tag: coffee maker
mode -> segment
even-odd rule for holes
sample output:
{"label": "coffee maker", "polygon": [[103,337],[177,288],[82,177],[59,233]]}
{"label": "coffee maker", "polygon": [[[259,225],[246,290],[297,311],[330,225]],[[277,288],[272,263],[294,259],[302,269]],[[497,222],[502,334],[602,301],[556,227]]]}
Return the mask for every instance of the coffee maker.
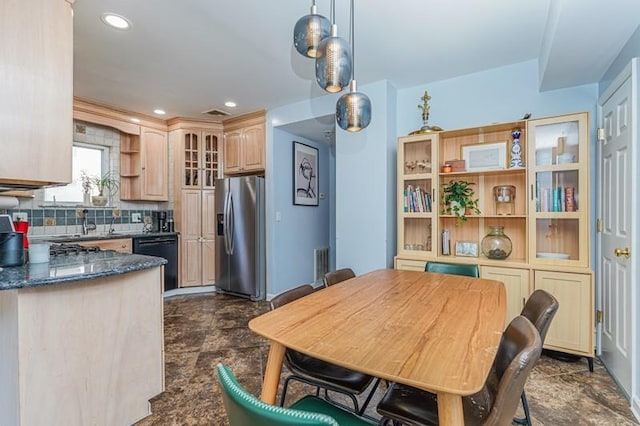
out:
{"label": "coffee maker", "polygon": [[153,211],[152,214],[152,218],[153,232],[168,232],[167,225],[167,211]]}

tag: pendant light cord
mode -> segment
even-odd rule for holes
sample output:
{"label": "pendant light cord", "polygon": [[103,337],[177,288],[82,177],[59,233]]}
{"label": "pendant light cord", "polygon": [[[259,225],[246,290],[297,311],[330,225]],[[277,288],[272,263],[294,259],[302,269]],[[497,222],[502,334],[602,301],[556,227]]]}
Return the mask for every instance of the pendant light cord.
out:
{"label": "pendant light cord", "polygon": [[331,0],[331,21],[332,25],[335,25],[335,0]]}
{"label": "pendant light cord", "polygon": [[350,0],[350,34],[352,61],[352,74],[351,79],[354,80],[355,78],[355,44],[354,40],[355,36],[354,23],[354,0]]}

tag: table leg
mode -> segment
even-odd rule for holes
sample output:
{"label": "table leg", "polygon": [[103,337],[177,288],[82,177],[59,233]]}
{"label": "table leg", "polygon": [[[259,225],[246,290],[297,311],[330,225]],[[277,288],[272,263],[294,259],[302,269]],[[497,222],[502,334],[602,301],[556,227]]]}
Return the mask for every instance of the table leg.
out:
{"label": "table leg", "polygon": [[271,341],[271,344],[264,376],[262,392],[260,397],[262,401],[271,404],[275,404],[278,387],[286,348],[279,343]]}
{"label": "table leg", "polygon": [[462,400],[461,396],[447,393],[437,393],[438,403],[438,409],[439,425],[453,425],[464,426],[464,418]]}

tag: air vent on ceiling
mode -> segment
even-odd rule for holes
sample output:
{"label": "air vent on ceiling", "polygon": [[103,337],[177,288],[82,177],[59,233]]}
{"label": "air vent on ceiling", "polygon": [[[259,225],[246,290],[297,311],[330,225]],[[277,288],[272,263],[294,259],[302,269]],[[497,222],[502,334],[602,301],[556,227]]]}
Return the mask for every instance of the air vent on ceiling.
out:
{"label": "air vent on ceiling", "polygon": [[207,114],[213,116],[228,116],[231,114],[230,113],[220,109],[215,108],[207,111],[204,111],[203,114]]}

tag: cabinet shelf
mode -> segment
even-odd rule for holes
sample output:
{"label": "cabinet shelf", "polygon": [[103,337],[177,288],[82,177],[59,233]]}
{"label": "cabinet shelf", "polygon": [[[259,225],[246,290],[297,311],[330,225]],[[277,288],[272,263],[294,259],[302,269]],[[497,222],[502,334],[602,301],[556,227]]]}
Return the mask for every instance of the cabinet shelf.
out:
{"label": "cabinet shelf", "polygon": [[434,212],[403,212],[402,215],[405,218],[431,218],[434,216]]}
{"label": "cabinet shelf", "polygon": [[460,176],[490,176],[494,175],[515,174],[526,174],[526,168],[518,168],[516,169],[497,169],[493,170],[473,171],[450,172],[446,173],[439,173],[439,177]]}
{"label": "cabinet shelf", "polygon": [[401,180],[407,181],[431,179],[433,178],[433,174],[429,173],[415,173],[413,174],[405,174],[401,176]]}

